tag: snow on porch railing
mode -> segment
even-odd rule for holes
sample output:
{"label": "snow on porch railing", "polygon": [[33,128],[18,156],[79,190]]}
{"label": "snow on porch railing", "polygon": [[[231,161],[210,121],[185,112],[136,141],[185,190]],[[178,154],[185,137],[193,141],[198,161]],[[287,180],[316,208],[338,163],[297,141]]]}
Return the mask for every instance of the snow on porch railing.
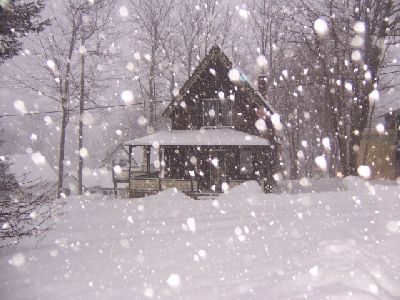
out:
{"label": "snow on porch railing", "polygon": [[148,191],[156,191],[163,190],[171,188],[175,188],[180,191],[185,192],[194,192],[198,191],[198,183],[196,180],[186,179],[175,179],[163,178],[165,179],[157,178],[134,178],[131,182],[131,190]]}
{"label": "snow on porch railing", "polygon": [[164,178],[166,179],[161,179],[161,187],[164,191],[166,189],[175,187],[176,188],[180,191],[198,191],[198,185],[196,180],[184,179],[170,179]]}

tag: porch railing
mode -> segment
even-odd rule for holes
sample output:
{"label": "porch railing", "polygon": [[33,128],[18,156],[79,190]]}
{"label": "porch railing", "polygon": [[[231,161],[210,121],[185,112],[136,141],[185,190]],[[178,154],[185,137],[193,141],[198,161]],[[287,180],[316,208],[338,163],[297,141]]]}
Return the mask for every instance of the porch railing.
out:
{"label": "porch railing", "polygon": [[198,184],[197,180],[186,179],[154,178],[145,178],[133,178],[131,181],[131,189],[141,191],[156,191],[165,190],[171,188],[175,188],[180,191],[185,192],[194,192],[198,191]]}
{"label": "porch railing", "polygon": [[[151,178],[142,176],[143,177],[134,177],[131,181],[131,189],[141,191],[157,191],[164,190],[172,188],[175,188],[180,191],[185,192],[198,192],[199,190],[200,184],[197,180],[193,179],[183,179],[163,178],[163,179],[155,177]],[[230,189],[241,184],[245,181],[242,180],[228,180],[227,182]]]}

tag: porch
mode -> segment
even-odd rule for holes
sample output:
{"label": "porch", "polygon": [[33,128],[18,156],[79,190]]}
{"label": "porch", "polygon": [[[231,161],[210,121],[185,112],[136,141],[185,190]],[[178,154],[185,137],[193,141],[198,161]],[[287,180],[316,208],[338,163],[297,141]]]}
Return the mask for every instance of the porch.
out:
{"label": "porch", "polygon": [[206,129],[202,130],[185,130],[165,131],[124,143],[129,149],[129,157],[132,157],[132,153],[141,146],[143,150],[143,162],[141,166],[132,166],[132,161],[117,174],[122,182],[128,183],[129,197],[138,197],[153,194],[165,189],[174,188],[193,197],[222,192],[240,184],[247,180],[257,180],[261,183],[265,183],[266,172],[261,167],[261,160],[265,163],[266,155],[270,155],[271,149],[268,141],[259,137],[250,135],[230,129]]}

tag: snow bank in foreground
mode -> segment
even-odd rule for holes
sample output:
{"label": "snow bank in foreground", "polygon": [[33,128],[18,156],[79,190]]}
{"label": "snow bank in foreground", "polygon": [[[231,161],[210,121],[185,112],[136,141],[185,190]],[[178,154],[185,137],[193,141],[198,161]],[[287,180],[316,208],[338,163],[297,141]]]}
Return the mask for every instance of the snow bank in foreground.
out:
{"label": "snow bank in foreground", "polygon": [[214,201],[194,201],[181,193],[170,190],[140,200],[115,200],[98,195],[70,198],[56,227],[43,241],[33,246],[20,246],[16,248],[0,249],[0,298],[5,299],[179,299],[394,299],[400,298],[400,186],[376,185],[352,178],[345,181],[348,191],[287,195],[264,195],[256,183],[250,182],[234,188]]}

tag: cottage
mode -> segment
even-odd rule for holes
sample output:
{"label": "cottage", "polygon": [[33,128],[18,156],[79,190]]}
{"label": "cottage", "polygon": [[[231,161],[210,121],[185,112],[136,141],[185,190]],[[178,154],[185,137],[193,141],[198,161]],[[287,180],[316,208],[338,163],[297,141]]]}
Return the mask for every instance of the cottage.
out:
{"label": "cottage", "polygon": [[379,179],[389,179],[393,180],[400,177],[400,109],[398,109],[379,116],[380,119],[383,119],[384,130],[382,131],[372,130],[372,132],[364,134],[360,146],[360,150],[358,158],[358,165],[367,165],[371,167],[372,171],[372,178]]}
{"label": "cottage", "polygon": [[129,161],[129,153],[123,144],[119,144],[109,152],[102,161],[101,170],[108,169],[112,175],[113,188],[110,192],[109,188],[102,189],[104,194],[113,194],[116,196],[124,196],[127,194],[128,182],[129,177],[128,174],[129,170],[136,173],[143,170],[144,166],[138,162],[142,158],[143,160],[143,152],[139,149],[131,154],[131,161]]}
{"label": "cottage", "polygon": [[[172,131],[162,131],[124,143],[131,157],[137,148],[143,148],[146,153],[142,171],[131,170],[127,173],[130,195],[135,197],[153,193],[165,189],[174,187],[190,195],[195,196],[204,193],[216,193],[224,191],[247,180],[258,180],[266,192],[274,184],[273,175],[276,171],[278,144],[275,140],[275,134],[271,118],[276,112],[266,99],[250,85],[246,76],[233,67],[231,62],[218,46],[214,46],[185,83],[164,112],[164,116],[171,119]],[[157,152],[158,158],[154,164],[150,164],[152,152]],[[128,165],[132,166],[132,158]]]}

